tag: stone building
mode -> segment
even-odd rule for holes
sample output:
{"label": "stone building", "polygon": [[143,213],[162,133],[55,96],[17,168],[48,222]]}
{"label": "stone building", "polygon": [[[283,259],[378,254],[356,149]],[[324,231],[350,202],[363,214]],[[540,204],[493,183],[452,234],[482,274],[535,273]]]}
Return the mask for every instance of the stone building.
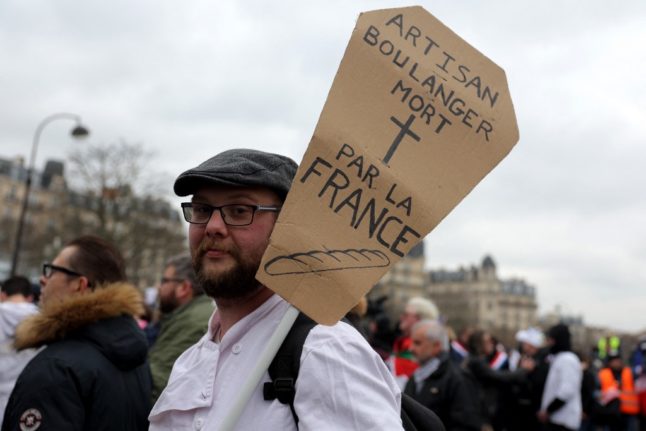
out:
{"label": "stone building", "polygon": [[[138,196],[128,187],[117,190],[107,189],[96,192],[80,192],[69,188],[65,179],[63,162],[49,160],[42,172],[34,172],[23,236],[18,271],[34,280],[38,278],[42,262],[52,259],[66,241],[83,234],[97,234],[112,241],[120,248],[126,260],[129,279],[140,287],[156,285],[167,257],[186,249],[184,224],[178,211],[162,198],[151,196]],[[9,160],[0,158],[0,259],[1,267],[7,272],[15,245],[17,227],[24,195],[27,170],[21,159]],[[9,274],[0,274],[4,278]]]}
{"label": "stone building", "polygon": [[426,285],[426,275],[424,269],[425,260],[423,242],[421,242],[412,248],[408,255],[395,264],[373,288],[368,295],[368,299],[375,300],[386,297],[388,298],[383,301],[384,309],[389,316],[392,322],[396,322],[398,318],[409,298],[415,296],[427,296]]}
{"label": "stone building", "polygon": [[[44,254],[51,253],[52,247],[56,245],[56,232],[60,232],[64,225],[64,221],[58,216],[65,208],[66,185],[62,173],[62,163],[49,161],[44,171],[34,172],[29,197],[29,203],[22,236],[19,271],[33,278],[37,278]],[[0,260],[6,263],[6,272],[8,272],[15,244],[18,222],[24,201],[25,187],[27,172],[22,159],[18,158],[13,160],[0,159],[0,226]],[[9,274],[0,274],[4,276]]]}
{"label": "stone building", "polygon": [[537,324],[537,305],[535,288],[531,286],[521,279],[502,280],[498,277],[495,263],[490,256],[486,256],[480,265],[451,271],[442,269],[429,271],[427,291],[431,299],[435,301],[448,324],[458,331],[466,325],[479,327],[490,331],[504,342],[512,342],[516,331]]}

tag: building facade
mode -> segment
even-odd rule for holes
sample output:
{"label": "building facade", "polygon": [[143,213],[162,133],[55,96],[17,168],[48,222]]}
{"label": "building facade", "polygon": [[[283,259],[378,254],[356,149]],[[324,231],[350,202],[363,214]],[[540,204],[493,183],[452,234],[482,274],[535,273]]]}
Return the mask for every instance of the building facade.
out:
{"label": "building facade", "polygon": [[390,318],[392,322],[396,322],[410,297],[419,296],[427,296],[426,287],[426,275],[424,271],[425,260],[423,242],[420,242],[402,259],[394,265],[371,290],[368,295],[368,298],[373,301],[382,301],[384,310]]}
{"label": "building facade", "polygon": [[[128,278],[139,287],[156,285],[166,260],[186,248],[185,230],[178,211],[163,199],[151,196],[138,196],[128,186],[118,190],[108,189],[92,192],[80,192],[69,188],[65,179],[63,161],[48,161],[43,172],[34,172],[29,199],[29,205],[23,233],[18,272],[35,280],[39,277],[41,264],[52,259],[66,241],[83,234],[96,234],[114,242],[121,250],[127,263]],[[15,244],[18,221],[24,198],[27,171],[21,159],[10,160],[0,159],[0,220],[2,227],[0,231],[0,269],[4,269],[4,274],[0,273],[0,277],[6,278]]]}
{"label": "building facade", "polygon": [[513,337],[518,330],[537,324],[537,305],[535,288],[531,286],[521,279],[502,280],[498,277],[495,263],[490,256],[486,256],[478,267],[474,265],[453,271],[443,270],[433,270],[428,273],[427,294],[435,301],[447,323],[457,331],[466,326],[478,327],[490,331],[504,342],[513,342]]}

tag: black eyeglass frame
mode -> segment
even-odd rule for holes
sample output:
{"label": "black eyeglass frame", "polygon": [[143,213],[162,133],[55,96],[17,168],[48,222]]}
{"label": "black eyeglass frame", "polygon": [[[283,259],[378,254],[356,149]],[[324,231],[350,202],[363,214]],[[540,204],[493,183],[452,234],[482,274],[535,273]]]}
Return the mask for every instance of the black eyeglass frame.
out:
{"label": "black eyeglass frame", "polygon": [[178,283],[182,283],[185,279],[186,280],[185,278],[171,277],[162,277],[160,280],[160,284],[164,284],[172,282]]}
{"label": "black eyeglass frame", "polygon": [[[227,226],[232,226],[236,227],[243,226],[247,226],[252,224],[257,211],[279,212],[282,208],[282,206],[270,206],[246,204],[230,204],[219,206],[215,206],[203,203],[193,202],[183,202],[181,204],[182,212],[186,221],[191,224],[200,225],[204,225],[208,224],[215,210],[218,210],[223,221]],[[232,224],[227,221],[225,213],[223,212],[223,208],[227,208],[229,207],[246,207],[252,209],[251,219],[248,223],[238,224]],[[205,222],[195,222],[190,220],[190,212],[195,204],[210,209],[210,214]]]}
{"label": "black eyeglass frame", "polygon": [[58,271],[70,276],[83,277],[83,275],[70,269],[49,263],[43,263],[42,270],[42,275],[48,279],[52,276],[54,271]]}

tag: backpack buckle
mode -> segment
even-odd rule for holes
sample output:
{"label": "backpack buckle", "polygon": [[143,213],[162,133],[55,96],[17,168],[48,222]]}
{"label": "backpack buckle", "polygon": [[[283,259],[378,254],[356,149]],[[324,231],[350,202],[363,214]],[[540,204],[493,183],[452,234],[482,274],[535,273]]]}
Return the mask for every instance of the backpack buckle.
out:
{"label": "backpack buckle", "polygon": [[278,399],[282,404],[289,404],[293,403],[295,395],[294,379],[290,378],[279,378],[271,382],[266,382],[263,387],[263,398],[266,400]]}

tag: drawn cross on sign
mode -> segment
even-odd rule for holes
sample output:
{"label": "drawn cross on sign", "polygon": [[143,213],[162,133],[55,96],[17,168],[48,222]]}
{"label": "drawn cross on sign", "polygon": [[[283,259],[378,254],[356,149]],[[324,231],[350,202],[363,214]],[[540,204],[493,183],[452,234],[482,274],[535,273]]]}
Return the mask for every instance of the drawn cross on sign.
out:
{"label": "drawn cross on sign", "polygon": [[347,313],[416,243],[436,226],[511,149],[518,140],[518,129],[505,74],[501,68],[462,39],[420,6],[366,12],[360,15],[311,140],[275,226],[257,275],[259,281],[319,323],[332,325]]}
{"label": "drawn cross on sign", "polygon": [[400,131],[393,141],[384,158],[382,162],[387,165],[397,149],[399,145],[406,135],[409,135],[418,142],[420,141],[420,137],[410,129],[414,120],[415,116],[411,114],[405,124],[400,121],[395,117],[391,115],[390,120],[400,127]]}

